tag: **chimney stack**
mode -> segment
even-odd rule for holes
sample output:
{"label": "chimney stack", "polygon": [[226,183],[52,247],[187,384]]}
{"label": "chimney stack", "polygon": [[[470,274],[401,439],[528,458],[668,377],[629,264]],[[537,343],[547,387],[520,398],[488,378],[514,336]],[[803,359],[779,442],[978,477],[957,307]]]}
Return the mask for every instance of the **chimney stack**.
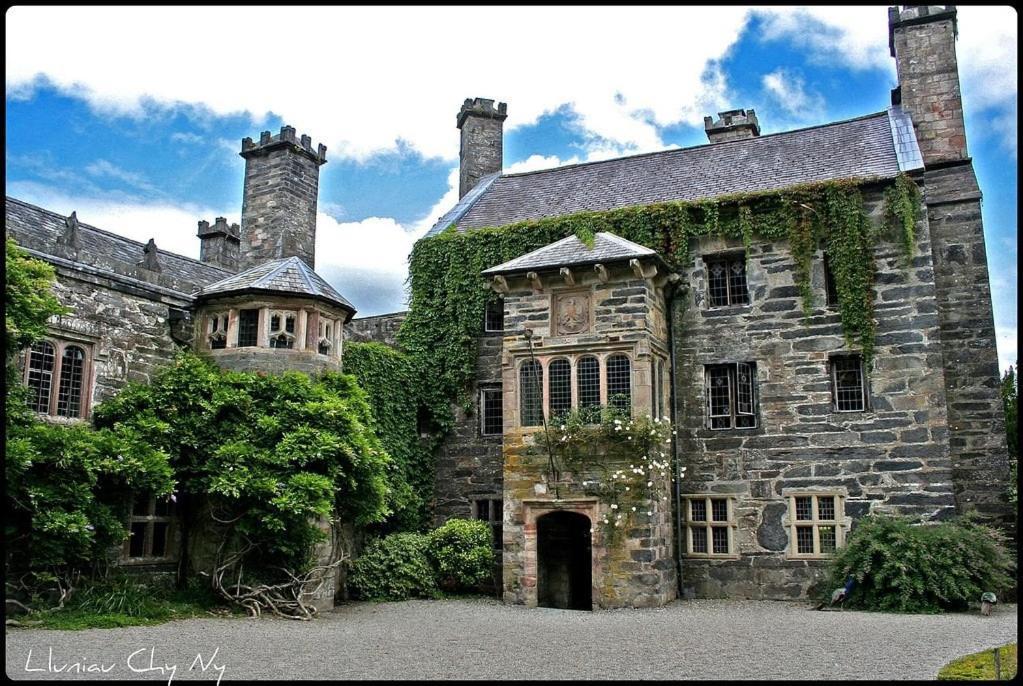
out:
{"label": "chimney stack", "polygon": [[484,177],[502,170],[503,164],[503,123],[507,116],[507,105],[503,102],[494,107],[494,100],[481,98],[466,98],[457,117],[457,128],[461,131],[460,154],[459,197],[463,197]]}
{"label": "chimney stack", "polygon": [[957,13],[954,5],[944,6],[905,6],[888,8],[890,54],[895,58],[899,84],[892,94],[892,105],[900,105],[911,116],[924,165],[964,160],[968,158],[965,129],[955,46],[957,30]]}
{"label": "chimney stack", "polygon": [[719,113],[717,122],[710,116],[704,116],[705,131],[711,144],[756,137],[760,135],[759,123],[753,108],[731,110]]}
{"label": "chimney stack", "polygon": [[234,272],[238,272],[239,262],[240,230],[238,224],[228,225],[226,218],[217,217],[213,225],[203,220],[199,220],[197,234],[201,241],[200,256],[200,261]]}

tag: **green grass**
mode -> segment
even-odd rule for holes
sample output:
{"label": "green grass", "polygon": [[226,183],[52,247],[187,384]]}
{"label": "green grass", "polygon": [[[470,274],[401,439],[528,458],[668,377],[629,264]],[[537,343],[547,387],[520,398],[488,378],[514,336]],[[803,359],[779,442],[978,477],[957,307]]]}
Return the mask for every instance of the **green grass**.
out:
{"label": "green grass", "polygon": [[215,615],[220,616],[238,614],[240,610],[228,608],[206,588],[194,584],[185,589],[173,589],[166,584],[133,577],[123,577],[84,584],[63,609],[33,612],[17,619],[22,626],[61,630],[73,630],[154,625],[177,619]]}
{"label": "green grass", "polygon": [[[983,651],[962,657],[948,664],[939,671],[937,680],[995,680],[995,671],[993,649],[988,649]],[[1000,647],[1001,675],[1001,680],[1011,680],[1017,673],[1017,643],[1011,643]]]}

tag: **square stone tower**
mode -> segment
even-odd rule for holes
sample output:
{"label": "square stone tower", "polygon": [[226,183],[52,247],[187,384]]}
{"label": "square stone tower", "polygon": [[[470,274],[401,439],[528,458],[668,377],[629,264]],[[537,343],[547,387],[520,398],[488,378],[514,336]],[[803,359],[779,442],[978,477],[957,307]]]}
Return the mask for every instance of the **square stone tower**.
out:
{"label": "square stone tower", "polygon": [[246,160],[242,209],[240,270],[271,260],[296,256],[315,269],[315,233],[319,167],[326,162],[326,147],[321,144],[314,150],[309,136],[304,135],[297,140],[294,127],[284,126],[275,137],[268,131],[262,132],[258,144],[250,138],[243,139],[240,155]]}

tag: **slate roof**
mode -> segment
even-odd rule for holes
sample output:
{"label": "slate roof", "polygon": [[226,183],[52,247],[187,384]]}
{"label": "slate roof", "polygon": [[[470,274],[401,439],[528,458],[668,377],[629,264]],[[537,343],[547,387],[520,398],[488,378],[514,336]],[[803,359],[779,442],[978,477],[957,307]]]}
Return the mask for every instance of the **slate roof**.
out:
{"label": "slate roof", "polygon": [[[19,246],[49,255],[61,256],[57,248],[58,239],[66,231],[65,216],[7,196],[5,204],[5,231]],[[137,264],[142,261],[144,244],[97,228],[80,221],[78,225],[78,238],[80,246],[77,261],[99,269],[130,277],[135,277]],[[167,287],[174,291],[187,295],[206,285],[223,279],[232,272],[178,254],[157,249],[157,257],[162,269],[161,275],[166,279]]]}
{"label": "slate roof", "polygon": [[674,200],[693,200],[737,193],[775,190],[803,183],[852,178],[892,178],[901,171],[923,166],[911,158],[915,143],[911,124],[907,131],[900,112],[885,111],[839,122],[770,135],[517,174],[496,176],[474,199],[468,194],[457,207],[438,221],[426,236],[436,235],[455,221],[458,231],[585,211],[597,211]]}
{"label": "slate roof", "polygon": [[597,232],[595,236],[593,246],[589,247],[576,236],[570,236],[486,270],[481,273],[490,275],[526,271],[533,271],[574,265],[617,262],[637,258],[658,256],[655,251],[608,232]]}
{"label": "slate roof", "polygon": [[265,262],[205,287],[196,294],[196,298],[201,299],[214,296],[253,291],[281,293],[319,298],[349,310],[353,315],[356,311],[354,306],[297,256],[293,256]]}

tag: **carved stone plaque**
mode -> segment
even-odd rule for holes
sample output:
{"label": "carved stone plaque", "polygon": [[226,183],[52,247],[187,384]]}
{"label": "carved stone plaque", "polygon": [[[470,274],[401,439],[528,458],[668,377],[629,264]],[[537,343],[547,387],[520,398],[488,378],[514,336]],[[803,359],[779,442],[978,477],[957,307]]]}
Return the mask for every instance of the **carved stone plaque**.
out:
{"label": "carved stone plaque", "polygon": [[555,305],[557,328],[558,335],[567,335],[583,333],[589,330],[591,325],[590,308],[590,295],[583,293],[570,293],[556,296]]}

